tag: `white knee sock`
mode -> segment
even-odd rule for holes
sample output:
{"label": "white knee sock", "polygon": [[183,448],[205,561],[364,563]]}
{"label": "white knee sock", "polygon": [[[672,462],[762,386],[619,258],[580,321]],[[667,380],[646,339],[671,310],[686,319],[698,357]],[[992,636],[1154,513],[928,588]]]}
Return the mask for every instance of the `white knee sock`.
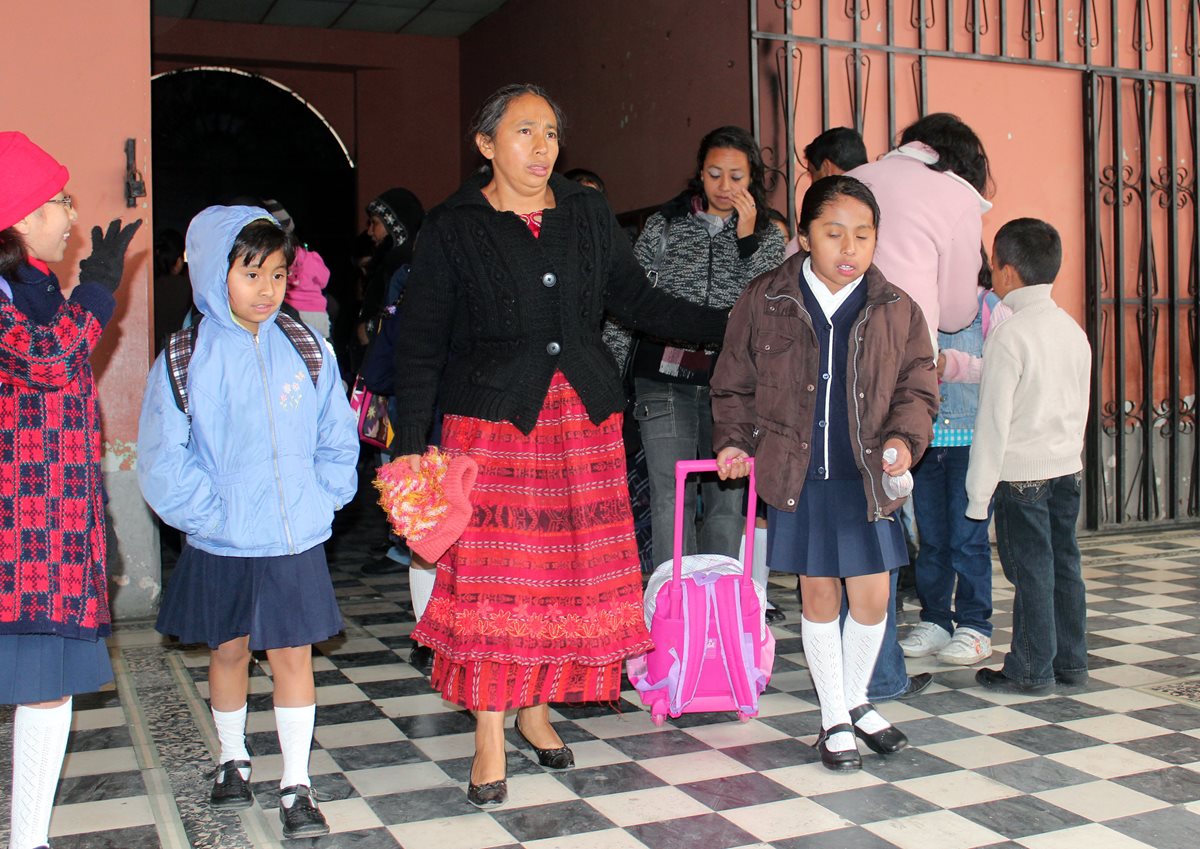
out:
{"label": "white knee sock", "polygon": [[46,709],[18,706],[15,712],[13,739],[13,784],[11,796],[11,815],[10,848],[15,849],[33,849],[48,843],[48,832],[55,791],[59,780],[71,723],[72,699],[68,698],[62,706]]}
{"label": "white knee sock", "polygon": [[[212,712],[221,748],[217,764],[223,764],[231,760],[250,761],[250,756],[245,744],[245,732],[247,712],[246,704],[234,711],[219,711],[213,707]],[[248,779],[251,771],[247,768],[239,768],[243,779]]]}
{"label": "white knee sock", "polygon": [[414,561],[410,566],[408,571],[410,590],[415,617],[418,622],[422,618],[432,594],[436,577],[436,567],[423,568]]}
{"label": "white knee sock", "polygon": [[[843,678],[846,708],[856,707],[867,702],[867,691],[885,632],[886,618],[875,625],[867,626],[856,621],[852,616],[848,615],[842,632],[843,660],[844,665]],[[875,711],[870,711],[857,721],[857,726],[867,733],[876,733],[890,725]]]}
{"label": "white knee sock", "polygon": [[[283,763],[283,773],[279,785],[281,790],[294,785],[311,785],[308,768],[315,717],[315,704],[302,707],[283,707],[275,706],[274,710]],[[290,807],[295,797],[290,794],[280,798],[285,807]]]}
{"label": "white knee sock", "polygon": [[[806,659],[820,702],[823,728],[828,729],[840,724],[849,724],[850,720],[844,694],[843,677],[842,641],[838,619],[823,623],[814,622],[802,616],[802,636]],[[854,736],[843,731],[829,737],[825,745],[831,751],[846,751],[856,748]]]}

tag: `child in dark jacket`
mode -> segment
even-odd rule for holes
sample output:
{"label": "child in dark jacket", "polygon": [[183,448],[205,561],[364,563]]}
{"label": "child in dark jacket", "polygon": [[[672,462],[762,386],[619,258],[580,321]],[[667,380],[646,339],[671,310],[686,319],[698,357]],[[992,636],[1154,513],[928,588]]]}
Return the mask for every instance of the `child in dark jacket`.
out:
{"label": "child in dark jacket", "polygon": [[[806,656],[821,705],[822,727],[816,743],[824,766],[838,771],[861,768],[855,735],[880,754],[894,753],[908,744],[904,734],[886,722],[866,699],[866,690],[884,634],[891,570],[909,561],[901,530],[893,515],[902,502],[885,493],[883,476],[902,476],[927,448],[937,405],[937,381],[929,334],[920,308],[872,265],[879,210],[869,189],[853,177],[835,176],[816,181],[804,197],[799,224],[802,251],[775,270],[753,281],[734,308],[713,380],[714,440],[721,477],[738,478],[748,473],[746,458],[756,455],[759,493],[769,506],[768,559],[771,569],[799,573],[805,604],[802,628]],[[850,611],[843,630],[838,624],[843,579]]]}

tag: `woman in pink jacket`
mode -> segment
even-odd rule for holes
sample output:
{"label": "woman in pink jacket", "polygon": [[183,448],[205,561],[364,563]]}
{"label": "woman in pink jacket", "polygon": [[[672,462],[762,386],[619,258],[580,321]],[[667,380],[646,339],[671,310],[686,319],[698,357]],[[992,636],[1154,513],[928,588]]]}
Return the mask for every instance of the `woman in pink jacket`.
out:
{"label": "woman in pink jacket", "polygon": [[[889,281],[904,291],[922,308],[936,353],[938,331],[957,332],[972,324],[978,310],[976,290],[981,263],[982,215],[992,207],[985,198],[991,179],[988,157],[982,143],[972,129],[951,113],[935,113],[922,118],[902,131],[899,147],[877,160],[847,172],[870,186],[882,213],[874,261]],[[927,686],[931,678],[928,672],[909,678],[895,633],[895,571],[885,637],[868,690],[868,697],[875,702],[912,695]]]}
{"label": "woman in pink jacket", "polygon": [[874,262],[890,280],[920,304],[936,346],[936,331],[959,332],[973,321],[977,310],[976,283],[981,264],[982,216],[992,205],[984,196],[991,181],[988,158],[980,140],[970,127],[950,113],[935,113],[920,119],[902,132],[900,146],[876,161],[858,167],[847,173],[869,185],[880,206],[882,223]]}

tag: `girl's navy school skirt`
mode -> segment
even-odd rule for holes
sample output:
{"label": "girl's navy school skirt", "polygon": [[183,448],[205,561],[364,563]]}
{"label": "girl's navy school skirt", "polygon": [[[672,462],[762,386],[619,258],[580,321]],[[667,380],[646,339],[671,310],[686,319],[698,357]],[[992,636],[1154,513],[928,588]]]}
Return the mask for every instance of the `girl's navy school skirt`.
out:
{"label": "girl's navy school skirt", "polygon": [[785,512],[772,507],[768,508],[768,566],[773,570],[813,577],[848,578],[890,571],[908,563],[909,559],[898,515],[872,522],[866,520],[867,506],[861,477],[847,480],[806,480],[795,512]]}
{"label": "girl's navy school skirt", "polygon": [[96,691],[113,679],[113,669],[104,639],[91,640],[39,634],[0,635],[0,704],[32,704],[56,700],[65,696]]}
{"label": "girl's navy school skirt", "polygon": [[308,645],[325,640],[341,631],[342,623],[322,543],[300,554],[269,557],[243,557],[214,555],[186,544],[166,587],[155,628],[161,633],[178,638],[184,644],[206,644],[213,649],[230,640],[248,635],[251,651]]}

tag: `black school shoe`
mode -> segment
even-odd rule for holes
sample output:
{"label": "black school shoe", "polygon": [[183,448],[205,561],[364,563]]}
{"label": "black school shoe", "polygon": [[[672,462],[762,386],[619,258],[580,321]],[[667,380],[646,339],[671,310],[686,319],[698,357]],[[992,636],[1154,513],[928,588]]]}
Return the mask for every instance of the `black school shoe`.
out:
{"label": "black school shoe", "polygon": [[879,754],[893,754],[907,747],[908,740],[905,734],[890,724],[886,728],[874,733],[869,733],[858,727],[858,721],[866,714],[876,708],[869,702],[850,709],[849,714],[854,725],[854,733],[860,739],[873,751]]}
{"label": "black school shoe", "polygon": [[284,807],[281,802],[279,812],[283,827],[283,835],[286,839],[321,836],[328,834],[330,830],[325,818],[318,808],[311,787],[304,785],[294,785],[280,790],[280,797],[292,794],[296,797],[291,807]]}
{"label": "black school shoe", "polygon": [[919,673],[909,677],[905,690],[895,697],[896,700],[907,700],[914,697],[924,691],[932,682],[933,678],[932,673]]}
{"label": "black school shoe", "polygon": [[986,668],[982,668],[977,671],[975,678],[976,682],[986,689],[996,692],[1035,696],[1052,694],[1055,690],[1055,683],[1031,684],[1023,684],[1006,676],[1002,670],[994,670]]}
{"label": "black school shoe", "polygon": [[409,658],[409,663],[416,668],[427,677],[431,676],[433,665],[433,649],[418,643],[412,640]]}
{"label": "black school shoe", "polygon": [[854,734],[855,729],[849,724],[840,724],[828,729],[822,728],[817,738],[816,744],[823,766],[834,771],[850,771],[862,769],[861,756],[856,748],[844,751],[830,751],[826,744],[828,737],[838,733],[847,733]]}
{"label": "black school shoe", "polygon": [[248,760],[231,760],[219,765],[213,774],[214,782],[210,797],[210,806],[219,809],[240,809],[252,806],[253,797],[247,782],[242,776],[239,769],[248,769],[252,766]]}

